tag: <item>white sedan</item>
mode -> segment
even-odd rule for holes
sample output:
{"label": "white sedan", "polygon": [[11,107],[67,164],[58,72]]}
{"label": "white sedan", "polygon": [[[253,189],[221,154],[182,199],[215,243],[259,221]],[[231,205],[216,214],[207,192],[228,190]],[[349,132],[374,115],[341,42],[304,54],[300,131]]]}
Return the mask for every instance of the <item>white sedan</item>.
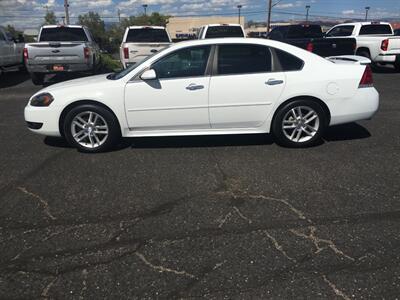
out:
{"label": "white sedan", "polygon": [[117,143],[120,137],[131,137],[273,133],[278,144],[291,147],[303,147],[313,145],[321,138],[327,126],[368,119],[374,115],[379,105],[379,96],[373,85],[371,69],[355,57],[325,59],[296,47],[275,41],[259,39],[226,38],[218,39],[182,42],[165,49],[137,64],[121,72],[78,79],[46,87],[32,96],[25,109],[25,116],[29,129],[36,133],[51,136],[62,136],[72,145],[84,152],[98,152],[107,150]]}

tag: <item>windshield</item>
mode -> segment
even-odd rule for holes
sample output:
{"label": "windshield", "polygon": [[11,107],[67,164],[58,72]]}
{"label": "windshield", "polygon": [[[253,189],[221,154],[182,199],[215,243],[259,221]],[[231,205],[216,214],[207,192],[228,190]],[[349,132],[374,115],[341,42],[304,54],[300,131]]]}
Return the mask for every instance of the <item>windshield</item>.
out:
{"label": "windshield", "polygon": [[124,77],[128,74],[133,70],[150,59],[154,56],[162,52],[166,49],[168,48],[168,46],[163,48],[162,48],[157,52],[150,55],[146,57],[134,64],[129,66],[129,67],[118,72],[113,73],[108,75],[107,78],[108,79],[112,80],[116,80],[120,79]]}
{"label": "windshield", "polygon": [[126,38],[126,42],[131,43],[168,43],[170,42],[169,38],[165,29],[145,28],[141,28],[139,29],[129,29],[128,34]]}
{"label": "windshield", "polygon": [[84,42],[88,41],[87,37],[83,29],[83,28],[60,27],[55,27],[57,28],[43,28],[41,31],[39,42],[57,42],[78,41],[84,41]]}

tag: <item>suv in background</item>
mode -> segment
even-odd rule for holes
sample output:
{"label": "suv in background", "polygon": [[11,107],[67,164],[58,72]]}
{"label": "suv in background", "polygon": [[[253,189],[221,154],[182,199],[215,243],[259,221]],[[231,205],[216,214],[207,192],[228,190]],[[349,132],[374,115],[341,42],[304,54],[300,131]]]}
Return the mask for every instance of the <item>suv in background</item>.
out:
{"label": "suv in background", "polygon": [[354,55],[356,42],[354,38],[347,38],[343,39],[333,38],[325,38],[320,25],[302,24],[295,25],[277,26],[269,33],[268,38],[274,40],[284,42],[304,49],[324,57],[330,56],[349,55]]}
{"label": "suv in background", "polygon": [[94,73],[100,60],[100,50],[89,31],[86,27],[75,25],[46,25],[41,28],[38,37],[38,42],[26,44],[24,51],[24,56],[27,68],[30,73],[33,83],[37,85],[43,84],[45,74],[68,72],[89,72]]}
{"label": "suv in background", "polygon": [[239,24],[209,24],[211,25],[206,25],[201,27],[198,35],[198,39],[223,38],[228,37],[246,37],[245,31],[244,31],[243,27]]}
{"label": "suv in background", "polygon": [[165,27],[157,26],[131,26],[126,29],[120,49],[120,59],[122,64],[124,68],[126,68],[141,61],[147,57],[155,53],[168,46],[172,43],[169,35]]}
{"label": "suv in background", "polygon": [[356,54],[362,56],[369,58],[373,63],[388,64],[393,64],[400,72],[400,36],[395,36],[390,23],[380,22],[360,22],[358,23],[347,23],[336,25],[328,31],[326,35],[328,37],[343,38],[355,38],[357,43]]}
{"label": "suv in background", "polygon": [[13,37],[10,33],[6,31],[4,27],[0,27],[0,75],[5,71],[6,71],[10,68],[20,67],[18,68],[23,69],[24,65],[23,53],[24,45],[24,40],[22,35],[18,38]]}

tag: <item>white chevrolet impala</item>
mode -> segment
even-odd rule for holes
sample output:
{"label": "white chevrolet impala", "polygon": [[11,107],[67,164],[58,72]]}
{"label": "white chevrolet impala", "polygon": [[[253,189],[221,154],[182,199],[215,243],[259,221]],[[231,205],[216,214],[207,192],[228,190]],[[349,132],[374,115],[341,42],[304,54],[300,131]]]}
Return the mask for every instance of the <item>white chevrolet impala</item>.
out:
{"label": "white chevrolet impala", "polygon": [[373,86],[371,69],[357,57],[344,57],[325,59],[296,47],[272,40],[229,38],[183,42],[167,48],[121,72],[78,79],[46,87],[32,96],[25,109],[25,116],[29,129],[36,133],[51,136],[61,136],[81,151],[96,152],[107,150],[117,143],[120,137],[130,137],[272,133],[279,144],[291,147],[303,147],[315,144],[322,136],[327,126],[372,118],[379,107],[379,95]]}

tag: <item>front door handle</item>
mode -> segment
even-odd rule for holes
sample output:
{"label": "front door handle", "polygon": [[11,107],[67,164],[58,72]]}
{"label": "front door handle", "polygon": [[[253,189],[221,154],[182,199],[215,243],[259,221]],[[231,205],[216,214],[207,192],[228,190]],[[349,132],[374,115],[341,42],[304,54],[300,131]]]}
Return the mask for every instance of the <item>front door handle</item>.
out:
{"label": "front door handle", "polygon": [[186,89],[192,91],[197,90],[204,89],[204,86],[202,85],[198,85],[193,83],[191,84],[190,85],[186,87]]}
{"label": "front door handle", "polygon": [[271,86],[276,85],[283,84],[284,82],[283,80],[269,79],[267,82],[266,80],[266,84]]}

